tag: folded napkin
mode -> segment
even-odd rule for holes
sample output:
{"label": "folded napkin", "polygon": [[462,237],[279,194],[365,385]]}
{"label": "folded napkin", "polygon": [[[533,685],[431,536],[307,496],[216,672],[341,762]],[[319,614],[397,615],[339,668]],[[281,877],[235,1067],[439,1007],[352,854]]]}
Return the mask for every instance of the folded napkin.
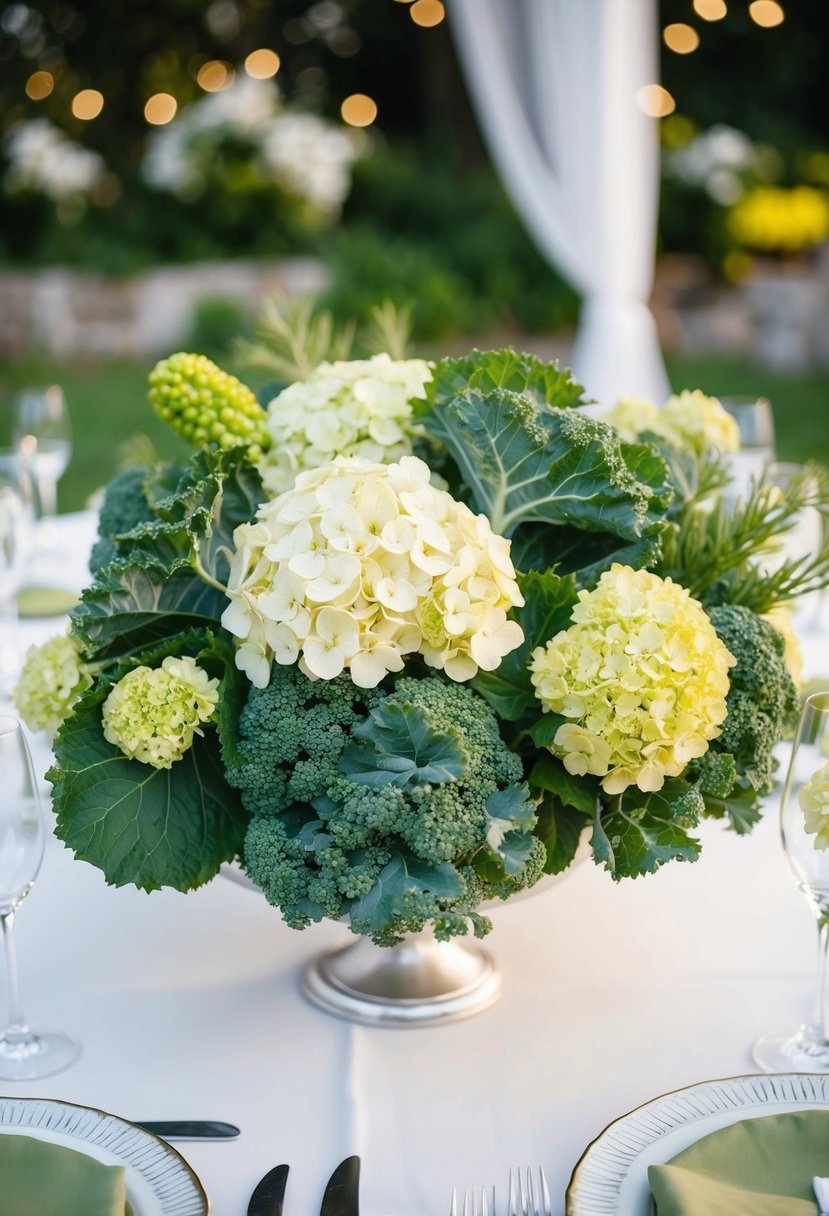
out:
{"label": "folded napkin", "polygon": [[18,594],[17,601],[18,613],[21,618],[31,618],[48,617],[64,615],[77,605],[79,598],[78,593],[67,588],[39,586],[30,586],[22,589]]}
{"label": "folded napkin", "polygon": [[816,1216],[819,1211],[812,1188],[812,1177],[829,1173],[829,1111],[810,1110],[743,1120],[704,1137],[664,1165],[649,1166],[648,1175],[657,1216]]}
{"label": "folded napkin", "polygon": [[0,1216],[68,1216],[130,1216],[130,1208],[126,1201],[125,1172],[123,1166],[108,1166],[81,1152],[24,1134],[2,1133],[0,1137]]}

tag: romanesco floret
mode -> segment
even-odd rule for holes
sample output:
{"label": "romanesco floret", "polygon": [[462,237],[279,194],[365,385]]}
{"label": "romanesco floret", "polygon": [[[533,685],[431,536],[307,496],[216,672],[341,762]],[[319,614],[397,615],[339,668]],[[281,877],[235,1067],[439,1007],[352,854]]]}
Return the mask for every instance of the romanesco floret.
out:
{"label": "romanesco floret", "polygon": [[[720,736],[711,743],[709,751],[733,756],[737,780],[744,779],[757,793],[766,793],[772,788],[774,769],[773,748],[781,737],[785,726],[797,712],[798,697],[784,658],[785,643],[781,634],[767,622],[744,606],[726,605],[710,609],[709,615],[717,633],[738,663],[729,673],[730,689],[727,698],[727,716]],[[696,771],[708,784],[717,783],[722,787],[728,780],[728,765],[718,770],[713,767],[717,762],[703,757],[704,764]]]}
{"label": "romanesco floret", "polygon": [[105,567],[117,557],[118,551],[113,538],[128,532],[139,525],[155,519],[155,515],[147,500],[145,489],[147,470],[139,465],[119,472],[109,483],[105,489],[98,522],[98,538],[93,547],[89,561],[91,573],[97,577]]}
{"label": "romanesco floret", "polygon": [[510,845],[524,841],[526,857],[516,874],[506,871],[501,853],[487,843],[491,795],[522,784],[522,761],[503,743],[495,717],[477,692],[435,676],[399,679],[391,691],[358,689],[346,676],[330,681],[310,681],[296,668],[276,668],[266,689],[252,688],[240,719],[239,759],[229,774],[252,816],[245,844],[245,868],[292,927],[301,928],[323,917],[348,917],[353,931],[369,935],[377,944],[391,944],[432,920],[441,937],[467,931],[470,920],[476,933],[487,932],[488,922],[475,911],[484,899],[504,898],[534,883],[542,874],[547,854],[543,844],[530,835],[535,820],[523,794],[515,797],[514,829],[506,832]]}

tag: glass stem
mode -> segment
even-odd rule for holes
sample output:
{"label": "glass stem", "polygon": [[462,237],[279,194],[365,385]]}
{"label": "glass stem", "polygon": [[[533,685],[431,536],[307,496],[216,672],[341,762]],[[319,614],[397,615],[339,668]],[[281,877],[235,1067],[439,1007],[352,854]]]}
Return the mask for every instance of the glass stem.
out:
{"label": "glass stem", "polygon": [[809,1028],[809,1036],[812,1041],[823,1046],[829,1046],[829,1024],[827,1024],[827,978],[829,974],[829,916],[823,914],[818,921],[818,953],[817,984],[811,1024]]}
{"label": "glass stem", "polygon": [[3,1035],[7,1043],[15,1040],[24,1041],[30,1037],[30,1031],[23,1013],[13,929],[14,921],[14,913],[10,910],[0,913],[0,920],[4,941],[7,966],[9,1001],[8,1022]]}
{"label": "glass stem", "polygon": [[18,640],[18,617],[16,597],[0,597],[0,697],[10,690],[19,667]]}
{"label": "glass stem", "polygon": [[41,475],[38,479],[38,493],[41,518],[51,518],[57,514],[57,482],[52,478]]}

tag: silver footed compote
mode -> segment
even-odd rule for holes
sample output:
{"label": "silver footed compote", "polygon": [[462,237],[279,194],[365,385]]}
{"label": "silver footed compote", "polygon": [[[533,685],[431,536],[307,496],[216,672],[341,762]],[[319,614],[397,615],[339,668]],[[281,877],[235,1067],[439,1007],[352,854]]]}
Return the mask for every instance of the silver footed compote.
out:
{"label": "silver footed compote", "polygon": [[814,694],[807,699],[802,711],[781,800],[781,833],[784,852],[793,878],[814,913],[817,922],[819,955],[816,993],[811,1019],[791,1033],[763,1035],[754,1045],[753,1054],[756,1063],[766,1072],[829,1072],[829,992],[827,988],[829,949],[829,691]]}
{"label": "silver footed compote", "polygon": [[0,922],[5,942],[8,977],[8,1020],[0,1035],[0,1079],[17,1081],[41,1078],[60,1072],[76,1060],[79,1046],[63,1031],[51,1028],[29,1026],[22,1009],[13,932],[15,914],[34,884],[44,853],[44,821],[30,753],[19,722],[10,716],[0,716],[0,912]]}

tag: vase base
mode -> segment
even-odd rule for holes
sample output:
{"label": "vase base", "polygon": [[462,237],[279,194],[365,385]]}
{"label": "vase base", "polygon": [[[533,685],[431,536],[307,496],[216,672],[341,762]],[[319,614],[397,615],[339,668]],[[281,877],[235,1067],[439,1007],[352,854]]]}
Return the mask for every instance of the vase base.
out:
{"label": "vase base", "polygon": [[770,1073],[783,1072],[798,1072],[829,1073],[829,1044],[816,1042],[809,1037],[805,1027],[801,1027],[799,1031],[793,1034],[766,1035],[757,1040],[752,1049],[752,1055],[754,1060],[764,1072]]}
{"label": "vase base", "polygon": [[306,967],[302,982],[303,992],[312,1003],[332,1014],[365,1025],[407,1028],[447,1023],[475,1015],[491,1006],[499,997],[502,985],[501,977],[490,955],[475,943],[453,941],[440,944],[427,934],[413,936],[394,948],[379,948],[365,938],[317,957]]}

